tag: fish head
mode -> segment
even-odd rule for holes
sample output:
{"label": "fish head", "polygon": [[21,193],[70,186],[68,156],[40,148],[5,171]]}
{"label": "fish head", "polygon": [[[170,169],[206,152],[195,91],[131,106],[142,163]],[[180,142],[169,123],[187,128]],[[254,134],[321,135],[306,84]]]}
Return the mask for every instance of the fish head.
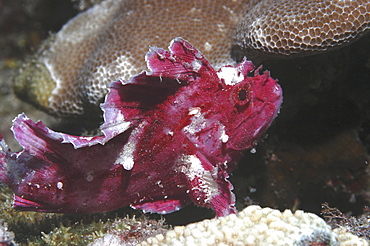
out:
{"label": "fish head", "polygon": [[222,123],[225,127],[225,134],[228,135],[226,144],[228,148],[239,150],[246,149],[254,145],[260,136],[265,132],[279,112],[282,101],[282,90],[277,81],[270,77],[270,73],[267,71],[260,73],[261,67],[255,69],[251,61],[245,59],[236,67],[227,66],[223,67],[217,72],[222,84],[222,90],[218,99],[220,104],[219,108],[223,109]]}

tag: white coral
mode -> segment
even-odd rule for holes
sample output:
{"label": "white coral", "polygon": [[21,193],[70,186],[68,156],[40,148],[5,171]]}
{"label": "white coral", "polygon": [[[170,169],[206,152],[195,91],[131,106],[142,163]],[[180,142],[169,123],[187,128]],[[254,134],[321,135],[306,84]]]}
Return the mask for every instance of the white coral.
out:
{"label": "white coral", "polygon": [[15,237],[14,233],[8,230],[7,224],[5,222],[1,221],[0,222],[0,245],[16,245],[13,241]]}
{"label": "white coral", "polygon": [[345,245],[368,246],[369,242],[343,230],[331,230],[330,226],[326,224],[324,220],[314,214],[305,212],[298,210],[293,214],[289,209],[282,212],[269,208],[262,208],[258,206],[249,206],[242,211],[237,215],[230,215],[225,217],[203,221],[185,226],[179,226],[170,231],[165,235],[159,235],[150,238],[138,245],[146,246],[149,245],[205,245],[251,245],[255,246],[262,245],[269,245],[273,246],[282,245],[308,245],[315,242],[317,243],[321,242],[327,245]]}

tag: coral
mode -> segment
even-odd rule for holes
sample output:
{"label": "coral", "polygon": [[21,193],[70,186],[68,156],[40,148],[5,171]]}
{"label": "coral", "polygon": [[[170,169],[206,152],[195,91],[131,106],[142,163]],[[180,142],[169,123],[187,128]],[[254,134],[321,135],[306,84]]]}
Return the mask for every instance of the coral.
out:
{"label": "coral", "polygon": [[179,226],[168,232],[164,235],[160,234],[137,245],[145,246],[150,245],[251,245],[255,246],[262,245],[328,245],[332,246],[337,245],[349,245],[366,246],[370,244],[365,240],[343,231],[334,232],[326,222],[316,215],[298,210],[293,214],[289,209],[282,212],[269,208],[263,208],[253,205],[246,208],[237,215],[231,215],[217,219],[207,220],[185,226]]}
{"label": "coral", "polygon": [[[145,1],[127,0],[123,1],[107,0],[95,6],[68,22],[58,34],[52,35],[23,67],[14,84],[14,88],[20,98],[24,99],[54,115],[63,116],[79,116],[92,117],[99,114],[98,106],[107,92],[106,85],[119,79],[126,79],[146,68],[142,58],[149,46],[165,47],[170,40],[180,36],[188,40],[201,50],[215,67],[233,62],[230,56],[233,30],[246,14],[243,27],[260,20],[264,21],[251,30],[239,29],[234,52],[238,59],[245,56],[249,57],[253,54],[245,46],[279,53],[299,52],[307,50],[325,50],[332,46],[338,46],[359,36],[367,30],[369,19],[369,4],[361,1],[340,1],[344,6],[337,7],[332,1],[311,0],[308,4],[304,1],[280,1],[276,4],[270,0],[207,1],[203,0],[182,1],[157,0]],[[310,18],[318,13],[327,13],[323,18]],[[300,24],[295,23],[295,15],[301,18]],[[241,53],[235,51],[241,46]],[[313,27],[308,32],[306,26]],[[342,14],[349,18],[341,18]],[[177,13],[180,8],[182,15]]]}
{"label": "coral", "polygon": [[352,41],[365,33],[370,27],[370,2],[366,0],[351,1],[353,0],[338,1],[332,0],[301,0],[295,1],[285,0],[279,1],[279,4],[271,4],[271,1],[265,0],[258,3],[245,17],[239,24],[236,31],[234,43],[234,49],[242,53],[241,57],[248,53],[249,58],[260,56],[286,56],[310,54],[314,52],[326,51],[330,49]]}
{"label": "coral", "polygon": [[12,141],[13,138],[10,129],[12,119],[21,112],[26,111],[29,117],[36,119],[42,119],[50,126],[54,126],[56,120],[39,110],[35,110],[31,105],[27,104],[15,97],[12,91],[12,78],[17,74],[17,70],[14,66],[18,67],[23,63],[25,56],[31,52],[33,53],[40,42],[49,36],[50,32],[57,32],[65,22],[73,16],[73,9],[69,1],[60,1],[38,0],[33,1],[23,0],[16,1],[8,0],[0,0],[0,28],[1,32],[0,45],[0,89],[0,131],[11,147],[19,148],[18,144]]}
{"label": "coral", "polygon": [[[150,46],[166,47],[171,40],[176,37],[182,37],[187,39],[202,51],[212,64],[218,66],[232,63],[229,54],[231,43],[232,27],[240,20],[249,1],[245,0],[231,1],[193,1],[181,2],[165,1],[107,0],[95,6],[68,22],[58,34],[51,36],[21,70],[20,75],[15,81],[15,90],[20,97],[40,106],[49,112],[58,115],[78,115],[95,108],[95,112],[99,110],[98,106],[107,92],[106,85],[119,79],[125,80],[145,69],[144,56]],[[178,9],[181,9],[181,16],[178,15]]]}
{"label": "coral", "polygon": [[16,245],[15,241],[14,243],[14,237],[15,239],[14,233],[8,230],[7,224],[0,220],[0,245],[5,246],[9,246]]}

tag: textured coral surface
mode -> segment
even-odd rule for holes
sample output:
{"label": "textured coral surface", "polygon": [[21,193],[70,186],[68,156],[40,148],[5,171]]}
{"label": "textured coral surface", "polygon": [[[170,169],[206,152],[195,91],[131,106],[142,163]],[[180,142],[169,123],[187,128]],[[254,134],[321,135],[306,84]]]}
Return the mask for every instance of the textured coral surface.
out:
{"label": "textured coral surface", "polygon": [[[16,90],[31,101],[57,115],[74,114],[80,114],[101,102],[107,91],[106,85],[119,79],[128,79],[146,68],[144,57],[149,47],[155,46],[165,48],[174,37],[183,37],[200,49],[210,62],[218,68],[220,64],[233,63],[229,55],[232,39],[232,28],[241,18],[249,2],[245,0],[231,1],[187,1],[187,5],[180,1],[167,1],[159,0],[144,1],[128,0],[122,1],[108,0],[80,15],[70,22],[55,36],[50,37],[43,45],[30,64],[25,66],[20,77],[16,81]],[[176,14],[181,8],[181,15]]]}
{"label": "textured coral surface", "polygon": [[297,210],[294,214],[289,210],[282,212],[268,208],[263,208],[253,205],[246,208],[237,215],[231,215],[221,218],[194,223],[186,226],[176,227],[171,231],[167,232],[164,236],[160,234],[147,240],[138,245],[198,245],[241,245],[250,246],[269,245],[273,246],[286,245],[328,245],[332,246],[337,245],[348,245],[367,246],[370,244],[364,239],[360,239],[350,233],[342,231],[333,232],[330,227],[320,218],[316,215]]}
{"label": "textured coral surface", "polygon": [[[74,116],[83,115],[91,118],[99,112],[98,106],[103,100],[108,84],[119,79],[127,79],[145,68],[143,58],[148,48],[153,46],[164,47],[175,37],[183,37],[201,50],[202,52],[216,68],[224,64],[233,62],[230,55],[233,44],[233,57],[241,61],[244,55],[251,59],[254,52],[260,51],[260,55],[270,54],[281,55],[322,51],[347,43],[362,35],[369,28],[370,14],[370,3],[366,1],[339,1],[325,0],[297,1],[247,0],[227,1],[223,0],[213,1],[202,0],[180,1],[158,0],[106,0],[78,16],[65,25],[58,34],[52,35],[26,63],[15,83],[16,92],[23,99],[28,101],[52,114],[60,116]],[[236,35],[233,41],[234,29],[239,23]]]}
{"label": "textured coral surface", "polygon": [[282,0],[274,2],[265,0],[258,3],[243,19],[236,29],[236,34],[234,38],[235,49],[242,49],[243,53],[258,59],[258,56],[284,56],[297,54],[301,55],[313,52],[325,51],[329,49],[349,42],[365,33],[370,27],[369,23],[370,17],[370,3],[366,0],[360,0],[354,1],[348,0],[342,1],[322,0],[300,0],[296,1]]}

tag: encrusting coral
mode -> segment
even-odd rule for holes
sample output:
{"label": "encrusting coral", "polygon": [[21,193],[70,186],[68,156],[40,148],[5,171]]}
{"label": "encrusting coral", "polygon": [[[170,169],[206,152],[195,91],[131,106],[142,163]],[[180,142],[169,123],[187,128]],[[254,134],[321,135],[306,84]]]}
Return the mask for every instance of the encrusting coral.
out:
{"label": "encrusting coral", "polygon": [[303,55],[309,53],[323,51],[337,47],[363,35],[370,27],[369,23],[370,19],[370,4],[368,0],[344,1],[320,0],[300,0],[296,1],[286,0],[282,0],[275,4],[271,4],[271,1],[260,1],[243,19],[238,25],[234,39],[235,50],[241,53],[241,58],[247,54],[249,58],[261,56],[275,57],[280,56]]}
{"label": "encrusting coral", "polygon": [[[59,33],[49,38],[35,55],[22,69],[20,75],[15,82],[15,90],[18,95],[56,115],[76,115],[81,114],[87,109],[96,107],[102,100],[107,92],[106,85],[119,79],[126,80],[132,76],[139,73],[146,68],[144,57],[149,47],[167,47],[170,40],[176,37],[183,37],[190,41],[194,46],[199,48],[212,64],[226,64],[232,62],[227,51],[231,49],[232,29],[240,19],[249,1],[187,1],[185,5],[180,1],[144,1],[128,0],[122,1],[108,0],[97,5],[68,22]],[[177,13],[181,8],[181,18]]]}
{"label": "encrusting coral", "polygon": [[[366,1],[338,1],[326,0],[298,1],[246,0],[230,1],[220,0],[216,1],[194,0],[184,2],[164,0],[139,1],[129,0],[106,0],[68,22],[59,33],[50,37],[39,50],[23,67],[15,83],[15,90],[19,97],[32,103],[52,114],[60,116],[72,116],[83,115],[93,117],[90,113],[99,111],[98,105],[103,99],[107,91],[106,85],[119,79],[126,79],[146,68],[142,59],[149,46],[165,47],[170,40],[180,36],[188,40],[201,50],[214,66],[218,67],[226,63],[233,63],[230,54],[233,43],[233,29],[240,23],[234,42],[233,54],[238,58],[245,56],[250,57],[254,53],[249,50],[260,50],[264,53],[269,52],[280,54],[297,53],[308,51],[324,51],[356,39],[368,30],[370,17],[370,3]],[[247,31],[244,26],[253,26]],[[177,13],[181,8],[181,16]],[[263,24],[257,21],[263,19]]]}
{"label": "encrusting coral", "polygon": [[332,231],[330,226],[326,224],[324,220],[314,214],[304,212],[299,210],[293,213],[289,210],[282,212],[269,208],[263,208],[253,205],[246,208],[237,215],[234,214],[220,218],[202,221],[184,226],[179,226],[168,232],[165,235],[159,234],[137,245],[145,246],[152,245],[235,245],[257,246],[268,245],[274,246],[283,245],[328,245],[332,246],[339,245],[343,246],[347,245],[368,246],[369,242],[343,230]]}

